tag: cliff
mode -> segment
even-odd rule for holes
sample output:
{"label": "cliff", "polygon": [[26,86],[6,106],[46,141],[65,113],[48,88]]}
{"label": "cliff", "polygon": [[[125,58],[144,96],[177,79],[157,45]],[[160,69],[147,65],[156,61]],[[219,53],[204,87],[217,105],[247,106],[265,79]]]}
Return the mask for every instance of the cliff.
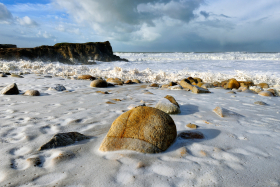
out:
{"label": "cliff", "polygon": [[94,61],[103,61],[107,62],[116,61],[127,61],[126,59],[122,59],[118,56],[114,55],[110,42],[106,41],[107,42],[100,42],[78,43],[59,43],[52,46],[43,46],[32,48],[4,48],[0,49],[0,59],[5,60],[14,60],[25,59],[33,61],[35,60],[39,60],[52,62],[56,62],[58,61],[63,63],[72,64],[80,63],[85,64],[90,64]]}

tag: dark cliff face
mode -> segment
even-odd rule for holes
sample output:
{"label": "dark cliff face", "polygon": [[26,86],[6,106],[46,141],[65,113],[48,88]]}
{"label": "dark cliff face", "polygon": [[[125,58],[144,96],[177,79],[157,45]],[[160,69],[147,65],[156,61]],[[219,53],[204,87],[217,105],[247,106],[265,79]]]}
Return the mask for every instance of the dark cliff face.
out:
{"label": "dark cliff face", "polygon": [[32,48],[12,48],[0,49],[0,59],[7,60],[13,60],[26,59],[34,61],[34,60],[38,60],[54,62],[58,61],[63,63],[72,64],[80,63],[85,64],[91,64],[92,61],[103,61],[107,62],[116,61],[127,61],[126,59],[122,59],[119,57],[113,54],[112,48],[110,42],[106,41],[107,42],[101,42],[79,43],[59,43],[52,46],[43,46]]}

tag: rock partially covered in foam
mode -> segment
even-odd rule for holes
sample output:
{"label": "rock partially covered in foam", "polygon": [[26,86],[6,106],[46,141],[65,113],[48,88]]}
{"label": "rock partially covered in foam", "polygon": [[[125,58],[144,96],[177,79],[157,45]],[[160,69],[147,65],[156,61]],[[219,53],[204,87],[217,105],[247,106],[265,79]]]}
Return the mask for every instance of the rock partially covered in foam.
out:
{"label": "rock partially covered in foam", "polygon": [[14,95],[19,94],[19,91],[16,83],[12,83],[14,84],[11,84],[5,87],[1,90],[1,94],[4,95]]}
{"label": "rock partially covered in foam", "polygon": [[100,146],[99,150],[104,151],[110,151],[123,150],[127,149],[145,153],[158,153],[164,151],[175,141],[177,134],[176,126],[173,120],[169,115],[162,111],[154,108],[144,106],[142,107],[138,107],[128,111],[121,115],[113,122],[111,127],[107,135]]}
{"label": "rock partially covered in foam", "polygon": [[263,96],[269,97],[273,97],[273,94],[269,91],[262,91],[258,93],[258,95]]}
{"label": "rock partially covered in foam", "polygon": [[47,90],[51,90],[50,91],[52,90],[57,91],[63,91],[67,89],[62,85],[60,84],[55,84],[55,86],[53,87],[51,87]]}
{"label": "rock partially covered in foam", "polygon": [[211,93],[208,89],[204,88],[194,85],[192,89],[192,92],[196,94],[203,93]]}
{"label": "rock partially covered in foam", "polygon": [[171,96],[167,95],[166,97],[161,99],[156,105],[155,108],[156,108],[165,112],[165,113],[172,114],[177,114],[181,113],[180,108],[178,104],[175,99]]}
{"label": "rock partially covered in foam", "polygon": [[28,90],[22,95],[31,96],[40,96],[40,92],[37,90]]}

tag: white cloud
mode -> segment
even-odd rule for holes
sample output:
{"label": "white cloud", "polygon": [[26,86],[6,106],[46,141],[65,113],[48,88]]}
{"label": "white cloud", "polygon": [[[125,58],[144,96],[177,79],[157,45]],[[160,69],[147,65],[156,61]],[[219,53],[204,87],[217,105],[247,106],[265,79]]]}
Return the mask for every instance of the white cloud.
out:
{"label": "white cloud", "polygon": [[42,37],[47,39],[50,38],[55,38],[53,35],[46,31],[42,32],[43,31],[39,31],[36,36],[38,37]]}
{"label": "white cloud", "polygon": [[38,23],[31,19],[30,17],[26,16],[22,18],[16,18],[17,21],[20,25],[30,27],[34,27],[38,26]]}

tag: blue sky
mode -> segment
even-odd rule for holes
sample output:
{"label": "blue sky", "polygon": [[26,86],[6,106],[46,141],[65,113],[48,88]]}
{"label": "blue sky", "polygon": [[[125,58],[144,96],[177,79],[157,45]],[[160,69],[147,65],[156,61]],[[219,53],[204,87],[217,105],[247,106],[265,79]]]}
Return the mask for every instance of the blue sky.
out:
{"label": "blue sky", "polygon": [[0,3],[0,31],[1,43],[15,44],[19,47],[33,47],[43,45],[53,45],[60,42],[77,42],[79,43],[101,41],[110,41],[115,51],[162,52],[213,52],[236,51],[261,52],[280,52],[280,0],[274,0],[180,0],[81,0],[42,0],[38,1],[34,0],[2,0]]}

